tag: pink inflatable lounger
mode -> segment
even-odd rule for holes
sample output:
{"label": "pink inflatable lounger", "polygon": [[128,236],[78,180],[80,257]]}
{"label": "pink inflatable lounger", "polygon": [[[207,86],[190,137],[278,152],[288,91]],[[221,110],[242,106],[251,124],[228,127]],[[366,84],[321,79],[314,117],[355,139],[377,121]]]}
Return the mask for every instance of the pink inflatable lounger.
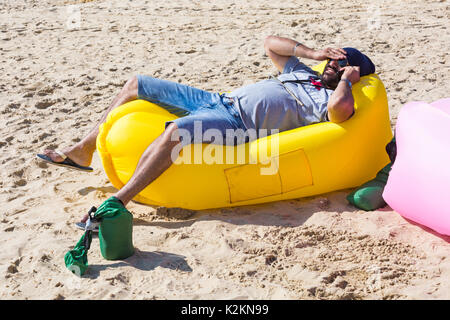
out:
{"label": "pink inflatable lounger", "polygon": [[383,193],[383,197],[390,207],[406,218],[428,227],[444,235],[450,235],[450,97],[429,104],[422,102],[412,102],[404,105],[399,114],[396,126],[396,133],[397,155]]}

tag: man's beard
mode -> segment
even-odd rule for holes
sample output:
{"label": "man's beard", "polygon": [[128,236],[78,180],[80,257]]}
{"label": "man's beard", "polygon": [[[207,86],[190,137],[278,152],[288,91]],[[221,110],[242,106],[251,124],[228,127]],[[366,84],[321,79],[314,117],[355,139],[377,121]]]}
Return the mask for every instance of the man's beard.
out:
{"label": "man's beard", "polygon": [[327,65],[324,70],[324,71],[320,76],[321,81],[325,86],[326,87],[330,89],[335,90],[341,79],[343,72],[337,72],[332,76],[328,75],[330,74],[325,75],[325,71],[328,65]]}

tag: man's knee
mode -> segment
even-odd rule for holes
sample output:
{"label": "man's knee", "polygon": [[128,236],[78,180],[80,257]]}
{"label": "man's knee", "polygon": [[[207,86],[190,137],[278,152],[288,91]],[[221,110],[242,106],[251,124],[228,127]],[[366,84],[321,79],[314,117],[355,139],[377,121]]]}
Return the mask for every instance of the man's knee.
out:
{"label": "man's knee", "polygon": [[134,76],[128,80],[124,86],[122,90],[123,93],[130,97],[137,97],[138,93],[138,80],[137,76]]}

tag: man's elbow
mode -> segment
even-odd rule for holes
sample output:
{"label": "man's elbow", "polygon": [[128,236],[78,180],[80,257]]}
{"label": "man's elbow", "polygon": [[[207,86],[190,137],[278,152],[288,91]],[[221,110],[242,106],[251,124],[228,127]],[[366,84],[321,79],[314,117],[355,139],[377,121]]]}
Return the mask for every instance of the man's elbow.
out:
{"label": "man's elbow", "polygon": [[354,100],[352,99],[337,99],[328,105],[327,110],[328,108],[328,114],[330,121],[336,123],[340,123],[345,121],[349,119],[352,115],[354,111]]}

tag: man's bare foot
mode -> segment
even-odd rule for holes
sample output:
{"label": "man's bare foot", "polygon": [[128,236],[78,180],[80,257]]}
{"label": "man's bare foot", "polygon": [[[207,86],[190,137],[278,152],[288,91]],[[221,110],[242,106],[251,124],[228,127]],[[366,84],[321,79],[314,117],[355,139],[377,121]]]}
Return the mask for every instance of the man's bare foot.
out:
{"label": "man's bare foot", "polygon": [[[88,166],[92,163],[93,152],[83,149],[79,147],[71,147],[73,148],[68,148],[61,150],[64,154],[77,164],[81,166]],[[61,162],[64,160],[58,153],[53,150],[49,149],[45,149],[44,154],[48,156],[52,161],[57,162]]]}

